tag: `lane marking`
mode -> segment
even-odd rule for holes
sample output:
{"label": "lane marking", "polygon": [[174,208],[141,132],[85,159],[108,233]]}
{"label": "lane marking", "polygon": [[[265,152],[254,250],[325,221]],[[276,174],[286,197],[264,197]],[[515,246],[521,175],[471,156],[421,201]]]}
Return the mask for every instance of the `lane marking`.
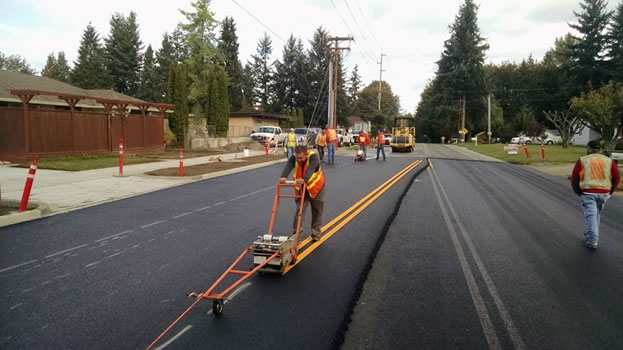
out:
{"label": "lane marking", "polygon": [[68,277],[72,274],[65,274],[63,275],[54,277],[54,279],[59,279]]}
{"label": "lane marking", "polygon": [[[344,226],[351,221],[371,204],[412,170],[416,168],[422,161],[418,160],[407,167],[390,179],[392,181],[385,183],[365,197],[338,217],[325,226],[329,227],[346,215],[348,213],[354,210],[354,212],[328,232],[323,234],[319,240],[311,244],[308,248],[298,254],[296,263],[288,265],[285,269],[284,274],[288,272],[302,261],[310,254]],[[302,244],[306,244],[312,240],[309,236]],[[367,201],[358,207],[359,204],[366,200]]]}
{"label": "lane marking", "polygon": [[194,210],[198,212],[201,211],[206,210],[212,207],[213,206],[206,206],[208,207],[204,207],[196,210]]}
{"label": "lane marking", "polygon": [[9,310],[12,310],[22,305],[24,303],[19,303],[15,305],[14,305],[9,308]]}
{"label": "lane marking", "polygon": [[256,191],[250,193],[247,195],[252,195],[262,192],[272,189],[273,189],[277,186],[272,186],[270,187]]}
{"label": "lane marking", "polygon": [[133,230],[128,230],[110,236],[99,239],[95,241],[94,242],[94,243],[98,243],[105,240],[125,234],[133,232]]}
{"label": "lane marking", "polygon": [[434,175],[451,212],[474,260],[478,269],[484,280],[488,290],[492,297],[508,333],[514,344],[516,349],[525,349],[524,343],[509,313],[506,308],[504,303],[498,292],[492,279],[480,257],[473,243],[469,234],[465,228],[456,211],[451,203],[447,194],[435,172]]}
{"label": "lane marking", "polygon": [[102,260],[108,259],[121,254],[123,253],[123,251],[119,251],[121,252],[118,252],[109,256],[103,258]]}
{"label": "lane marking", "polygon": [[161,350],[165,348],[182,335],[192,328],[192,325],[188,325],[181,331],[169,340],[162,345],[154,349],[157,350]]}
{"label": "lane marking", "polygon": [[[234,291],[230,293],[228,299],[224,299],[224,300],[223,304],[227,304],[229,301],[233,300],[236,295],[240,293],[245,289],[249,287],[253,283],[249,282],[247,282],[237,287]],[[210,315],[213,313],[213,310],[211,309],[205,314]]]}
{"label": "lane marking", "polygon": [[194,212],[190,211],[192,212],[187,212],[173,217],[173,219],[175,219],[188,215],[192,214]]}
{"label": "lane marking", "polygon": [[16,265],[2,269],[0,269],[0,273],[7,271],[23,266],[37,262],[39,261],[37,260],[32,260],[30,261],[29,261]]}
{"label": "lane marking", "polygon": [[93,266],[100,263],[98,262],[100,261],[95,261],[97,262],[90,263],[85,266],[87,268]]}
{"label": "lane marking", "polygon": [[71,248],[55,253],[45,256],[46,259],[48,259],[54,256],[69,252],[86,246],[89,244],[85,244]]}
{"label": "lane marking", "polygon": [[152,226],[165,222],[167,221],[165,220],[159,220],[161,221],[157,221],[140,227],[142,229]]}
{"label": "lane marking", "polygon": [[501,346],[478,286],[466,258],[465,253],[459,242],[456,231],[453,225],[445,205],[442,200],[434,175],[434,170],[429,167],[434,191],[440,207],[447,227],[450,233],[451,239],[458,257],[460,265],[468,286],[469,291],[485,336],[490,348],[495,349],[501,349]]}
{"label": "lane marking", "polygon": [[247,195],[242,195],[238,197],[231,199],[228,201],[233,201],[241,199],[249,196],[251,194],[245,194]]}
{"label": "lane marking", "polygon": [[227,203],[224,201],[222,201],[220,202],[216,203],[212,206],[217,206]]}

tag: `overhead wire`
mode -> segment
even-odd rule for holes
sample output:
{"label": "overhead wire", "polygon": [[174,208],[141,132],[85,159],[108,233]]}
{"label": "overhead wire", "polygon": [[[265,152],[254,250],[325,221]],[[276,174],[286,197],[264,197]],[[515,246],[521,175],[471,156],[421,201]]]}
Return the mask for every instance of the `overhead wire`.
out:
{"label": "overhead wire", "polygon": [[374,57],[374,50],[372,50],[367,40],[352,11],[347,1],[348,0],[344,0],[344,2],[355,24],[359,31],[362,36],[362,38],[364,41],[370,53],[372,54],[371,57]]}
{"label": "overhead wire", "polygon": [[256,17],[239,3],[235,0],[231,0],[248,14],[269,31],[284,43],[286,43],[286,40],[285,40],[269,27]]}
{"label": "overhead wire", "polygon": [[358,0],[355,0],[355,2],[363,19],[364,19],[364,22],[368,28],[368,29],[372,35],[372,36],[376,43],[378,45],[382,53],[383,49],[381,45],[380,45],[375,35],[374,36],[374,32],[367,21],[366,17],[361,9],[360,4],[359,6]]}
{"label": "overhead wire", "polygon": [[[338,9],[333,0],[330,0],[335,10],[339,17],[351,34],[352,35],[354,35],[354,31],[352,29],[345,20],[342,16]],[[371,55],[366,50],[362,48],[362,52],[363,52],[368,55]],[[369,56],[372,57],[372,58],[373,63],[376,60],[373,56]],[[355,45],[358,45],[358,41],[355,40]],[[367,64],[370,64],[368,61]]]}

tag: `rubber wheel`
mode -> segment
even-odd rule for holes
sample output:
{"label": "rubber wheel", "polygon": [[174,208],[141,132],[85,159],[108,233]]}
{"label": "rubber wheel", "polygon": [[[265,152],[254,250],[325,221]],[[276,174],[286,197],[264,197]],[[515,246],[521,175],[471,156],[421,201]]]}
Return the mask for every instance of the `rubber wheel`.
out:
{"label": "rubber wheel", "polygon": [[213,300],[213,307],[212,309],[215,316],[220,316],[222,313],[224,309],[224,305],[223,300]]}

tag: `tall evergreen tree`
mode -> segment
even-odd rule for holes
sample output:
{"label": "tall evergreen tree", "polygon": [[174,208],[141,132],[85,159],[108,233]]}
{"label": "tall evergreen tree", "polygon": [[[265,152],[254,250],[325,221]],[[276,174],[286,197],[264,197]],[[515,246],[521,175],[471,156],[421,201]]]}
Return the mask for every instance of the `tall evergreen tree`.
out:
{"label": "tall evergreen tree", "polygon": [[207,114],[208,124],[215,126],[217,136],[222,137],[226,137],[228,132],[230,111],[227,93],[228,93],[227,84],[227,74],[221,66],[214,66],[214,67],[210,74],[209,97],[209,102]]}
{"label": "tall evergreen tree", "polygon": [[266,32],[265,32],[263,37],[258,42],[256,51],[256,55],[252,55],[253,62],[252,62],[255,86],[254,94],[263,110],[267,111],[271,110],[271,105],[273,102],[273,63],[269,63],[272,52],[272,41]]}
{"label": "tall evergreen tree", "polygon": [[184,138],[188,125],[188,98],[187,75],[184,65],[175,63],[169,64],[168,90],[167,93],[168,102],[174,105],[174,111],[168,117],[170,130],[176,135],[176,142],[178,146],[184,146]]}
{"label": "tall evergreen tree", "polygon": [[155,101],[159,102],[163,102],[167,101],[167,86],[169,67],[171,63],[177,63],[174,54],[174,50],[170,40],[169,34],[165,32],[163,35],[163,39],[161,43],[161,47],[155,54],[154,77],[154,94],[156,97]]}
{"label": "tall evergreen tree", "polygon": [[284,46],[282,56],[282,61],[277,60],[275,63],[274,84],[275,96],[275,109],[288,113],[295,110],[297,106],[298,93],[296,81],[297,79],[296,65],[297,59],[297,42],[293,35],[291,35]]}
{"label": "tall evergreen tree", "polygon": [[617,6],[616,12],[611,22],[610,41],[610,48],[609,55],[611,60],[612,74],[613,79],[618,82],[623,83],[623,0]]}
{"label": "tall evergreen tree", "polygon": [[118,92],[130,95],[136,95],[140,81],[140,74],[142,57],[141,53],[143,46],[140,36],[135,12],[131,12],[126,18],[123,14],[117,13],[113,14],[110,21],[110,34],[105,40],[105,44],[107,59],[107,66],[112,78],[113,84],[113,89]]}
{"label": "tall evergreen tree", "polygon": [[71,78],[72,84],[78,87],[86,89],[107,89],[112,87],[112,82],[106,66],[106,60],[105,53],[101,45],[99,36],[93,26],[89,23],[83,33],[78,53],[77,61],[74,62],[74,67],[72,71]]}
{"label": "tall evergreen tree", "polygon": [[0,51],[0,70],[5,70],[23,73],[32,75],[36,74],[36,70],[32,68],[25,58],[24,58],[19,55],[14,55],[6,56]]}
{"label": "tall evergreen tree", "polygon": [[179,24],[185,36],[188,56],[185,60],[191,81],[190,92],[190,100],[192,104],[200,106],[203,112],[206,113],[209,102],[210,86],[211,78],[210,73],[214,70],[213,63],[219,53],[216,47],[217,44],[216,29],[218,22],[209,8],[210,4],[210,0],[198,0],[191,3],[194,11],[190,12],[179,10],[185,17],[188,22]]}
{"label": "tall evergreen tree", "polygon": [[310,89],[309,78],[310,72],[308,59],[305,50],[302,40],[299,38],[296,45],[294,53],[295,55],[295,70],[297,77],[295,81],[295,86],[298,93],[295,96],[295,105],[297,109],[297,117],[303,117],[303,108],[308,105],[313,98],[310,95]]}
{"label": "tall evergreen tree", "polygon": [[143,56],[143,60],[142,69],[140,73],[140,85],[138,90],[137,97],[144,100],[152,102],[155,101],[159,101],[160,96],[156,86],[156,82],[158,78],[154,63],[153,50],[149,44]]}
{"label": "tall evergreen tree", "polygon": [[242,71],[242,78],[241,85],[242,83],[243,105],[243,110],[250,111],[254,109],[256,97],[254,92],[255,88],[254,76],[253,72],[253,68],[251,63],[247,63]]}
{"label": "tall evergreen tree", "polygon": [[173,49],[173,55],[175,58],[176,62],[184,62],[188,58],[190,54],[188,45],[187,40],[187,34],[183,28],[183,24],[179,23],[174,31],[170,34],[169,38]]}
{"label": "tall evergreen tree", "polygon": [[613,12],[607,10],[607,0],[584,0],[579,4],[582,10],[580,13],[573,11],[578,20],[578,24],[570,24],[570,27],[578,31],[580,35],[575,37],[576,41],[572,44],[570,53],[573,61],[571,72],[579,89],[584,91],[592,86],[597,87],[606,82],[609,78],[605,56],[607,44],[607,38],[605,30],[608,25]]}
{"label": "tall evergreen tree", "polygon": [[222,54],[224,59],[223,64],[229,78],[228,93],[230,104],[230,109],[233,111],[241,111],[243,106],[242,85],[242,68],[238,56],[239,45],[236,33],[236,26],[233,18],[226,17],[222,23],[222,29],[218,47]]}
{"label": "tall evergreen tree", "polygon": [[70,83],[70,78],[71,70],[67,63],[64,53],[61,50],[55,58],[54,53],[49,54],[47,58],[46,64],[41,73],[41,75],[50,78],[61,81],[66,83]]}
{"label": "tall evergreen tree", "polygon": [[313,118],[315,125],[323,126],[327,124],[328,94],[328,88],[329,62],[333,56],[329,41],[329,33],[322,27],[318,27],[314,33],[313,38],[310,42],[311,47],[308,51],[309,81],[309,91],[310,101],[305,107],[304,113],[306,118],[305,123],[308,125]]}
{"label": "tall evergreen tree", "polygon": [[361,77],[359,74],[357,65],[356,64],[352,71],[349,79],[349,83],[347,91],[350,108],[352,114],[358,114],[359,112],[357,100],[358,100],[358,95],[361,88]]}

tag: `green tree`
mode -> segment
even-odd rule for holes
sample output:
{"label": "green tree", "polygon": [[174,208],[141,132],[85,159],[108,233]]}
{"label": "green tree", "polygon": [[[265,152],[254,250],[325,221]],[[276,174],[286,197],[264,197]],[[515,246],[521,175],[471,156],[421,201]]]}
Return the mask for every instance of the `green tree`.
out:
{"label": "green tree", "polygon": [[208,125],[215,125],[217,137],[227,137],[229,126],[229,118],[230,112],[228,99],[227,78],[226,72],[224,70],[221,66],[214,66],[214,67],[210,74],[209,95],[209,103],[206,115]]}
{"label": "green tree", "polygon": [[140,74],[140,83],[137,95],[138,98],[151,102],[160,100],[161,96],[157,88],[157,83],[158,78],[155,65],[154,64],[154,56],[152,47],[149,44],[143,55],[143,62]]}
{"label": "green tree", "polygon": [[112,81],[106,66],[106,59],[105,52],[101,45],[99,36],[93,26],[89,23],[83,33],[78,53],[77,61],[74,62],[74,67],[71,74],[71,78],[72,84],[78,87],[86,89],[108,89],[112,87]]}
{"label": "green tree", "polygon": [[55,58],[54,53],[49,54],[47,58],[46,64],[41,73],[41,75],[50,78],[64,82],[69,84],[70,80],[71,70],[66,60],[64,52],[60,51]]}
{"label": "green tree", "polygon": [[272,53],[272,40],[265,31],[264,36],[258,41],[255,55],[252,55],[252,63],[254,80],[255,86],[254,93],[260,106],[266,111],[270,111],[274,93],[273,78],[273,63],[270,62],[270,57]]}
{"label": "green tree", "polygon": [[32,68],[25,58],[24,58],[19,55],[14,55],[6,56],[0,51],[0,70],[5,70],[12,71],[34,75],[36,74],[36,70]]}
{"label": "green tree", "polygon": [[174,104],[174,112],[168,115],[169,126],[176,138],[176,146],[184,146],[184,139],[188,125],[188,98],[187,75],[186,68],[181,64],[173,63],[169,65],[168,86],[167,96],[169,103]]}
{"label": "green tree", "polygon": [[171,63],[178,63],[174,55],[174,50],[170,40],[169,34],[165,32],[161,43],[161,47],[155,54],[154,77],[154,93],[157,98],[155,101],[159,102],[163,102],[167,101],[168,77],[169,67]]}
{"label": "green tree", "polygon": [[243,105],[243,110],[250,111],[254,109],[255,104],[254,102],[256,99],[254,92],[255,88],[255,85],[253,73],[253,68],[251,63],[247,63],[244,68],[242,72],[242,78],[241,85],[242,83]]}
{"label": "green tree", "polygon": [[358,103],[358,96],[362,81],[358,71],[358,67],[356,64],[351,73],[349,81],[349,85],[347,91],[350,106],[351,110],[351,113],[355,114],[359,114]]}
{"label": "green tree", "polygon": [[113,14],[110,21],[110,35],[105,39],[106,61],[107,67],[112,79],[113,85],[113,89],[118,92],[134,96],[136,95],[140,82],[140,76],[142,57],[141,53],[143,46],[140,36],[137,22],[136,13],[132,11],[127,17],[122,14],[118,13]]}
{"label": "green tree", "polygon": [[381,111],[378,110],[378,91],[379,81],[374,81],[360,91],[358,98],[358,110],[359,108],[361,118],[366,121],[374,121],[378,126],[382,125],[387,128],[391,128],[393,117],[398,116],[400,112],[400,101],[398,96],[393,93],[390,85],[385,81],[382,82],[381,87]]}
{"label": "green tree", "polygon": [[604,148],[608,151],[613,151],[615,147],[621,140],[623,133],[623,85],[611,82],[597,90],[592,90],[586,93],[582,93],[580,97],[574,97],[571,101],[571,111],[586,122],[589,127],[600,133],[604,144]]}
{"label": "green tree", "polygon": [[322,27],[317,28],[313,35],[308,52],[308,83],[309,89],[307,93],[308,99],[304,110],[306,119],[305,124],[309,125],[310,121],[314,120],[314,124],[322,126],[327,124],[328,105],[327,101],[328,91],[329,62],[333,57],[329,41],[329,32]]}
{"label": "green tree", "polygon": [[579,37],[574,37],[575,41],[570,47],[570,52],[573,63],[571,67],[571,73],[578,87],[581,91],[585,91],[593,86],[597,87],[608,81],[609,77],[605,56],[607,45],[607,38],[605,30],[609,23],[612,15],[612,11],[607,11],[607,0],[583,0],[580,4],[582,11],[579,13],[574,11],[574,14],[577,18],[578,24],[569,24],[571,28],[579,32]]}
{"label": "green tree", "polygon": [[289,114],[297,109],[298,94],[299,94],[297,79],[299,78],[297,70],[297,41],[293,35],[291,35],[284,46],[282,56],[282,63],[278,59],[275,63],[274,83],[275,101],[276,105],[274,109],[283,110],[285,114]]}
{"label": "green tree", "polygon": [[612,65],[612,76],[615,81],[623,83],[623,1],[618,4],[615,15],[614,15],[611,23],[610,40],[610,49],[609,54]]}
{"label": "green tree", "polygon": [[188,68],[189,76],[191,80],[190,91],[190,100],[192,104],[201,106],[203,112],[207,115],[209,101],[211,72],[213,71],[214,62],[218,61],[217,57],[219,53],[216,47],[217,44],[216,29],[218,22],[209,8],[211,0],[198,0],[191,3],[194,11],[190,12],[179,10],[186,17],[187,23],[181,23],[180,27],[184,34],[188,56],[184,61]]}
{"label": "green tree", "polygon": [[229,78],[228,93],[231,111],[240,111],[243,107],[242,80],[242,67],[238,57],[239,49],[238,38],[236,34],[236,26],[233,18],[227,17],[222,21],[222,27],[220,39],[218,45],[220,51],[224,58],[223,64]]}

